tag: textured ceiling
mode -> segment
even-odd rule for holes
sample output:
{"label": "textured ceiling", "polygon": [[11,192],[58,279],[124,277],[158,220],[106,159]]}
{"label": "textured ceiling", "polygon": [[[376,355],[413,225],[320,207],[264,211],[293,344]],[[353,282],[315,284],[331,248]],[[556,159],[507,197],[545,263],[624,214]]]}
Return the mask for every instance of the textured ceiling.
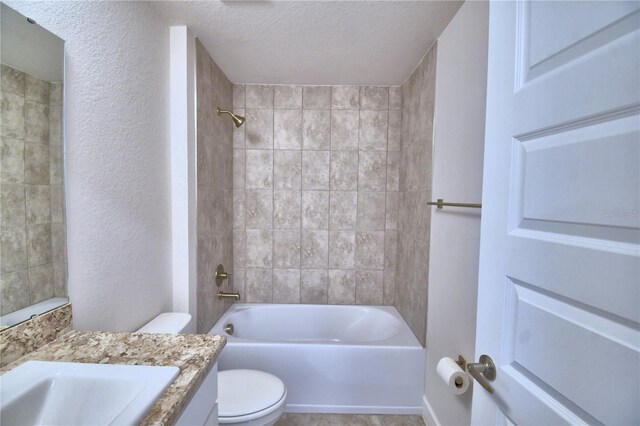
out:
{"label": "textured ceiling", "polygon": [[227,1],[170,1],[150,2],[151,7],[157,11],[172,25],[187,25],[198,38],[231,81],[235,83],[393,85],[403,83],[432,43],[442,32],[462,3],[457,1]]}

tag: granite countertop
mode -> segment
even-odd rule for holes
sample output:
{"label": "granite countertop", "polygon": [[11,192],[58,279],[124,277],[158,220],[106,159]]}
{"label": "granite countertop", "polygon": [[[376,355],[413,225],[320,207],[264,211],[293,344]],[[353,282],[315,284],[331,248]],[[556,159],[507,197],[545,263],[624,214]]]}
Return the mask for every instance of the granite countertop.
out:
{"label": "granite countertop", "polygon": [[16,367],[24,362],[32,360],[68,362],[162,366],[177,366],[180,370],[179,374],[142,421],[142,425],[166,425],[175,423],[183,409],[194,394],[215,362],[220,352],[226,344],[226,337],[221,335],[192,334],[186,335],[135,333],[120,333],[85,331],[71,331],[53,341],[6,366],[0,371],[4,372]]}

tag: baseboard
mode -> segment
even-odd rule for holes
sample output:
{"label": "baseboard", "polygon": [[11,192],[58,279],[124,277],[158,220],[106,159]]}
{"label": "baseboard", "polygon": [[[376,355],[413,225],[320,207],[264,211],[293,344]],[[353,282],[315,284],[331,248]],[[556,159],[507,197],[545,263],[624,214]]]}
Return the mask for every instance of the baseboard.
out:
{"label": "baseboard", "polygon": [[431,406],[426,398],[426,395],[423,395],[422,402],[422,417],[424,421],[427,426],[439,426],[441,425]]}
{"label": "baseboard", "polygon": [[414,407],[392,406],[351,406],[329,405],[286,404],[285,413],[312,413],[335,414],[369,414],[392,415],[417,415],[421,414],[421,407],[419,406]]}

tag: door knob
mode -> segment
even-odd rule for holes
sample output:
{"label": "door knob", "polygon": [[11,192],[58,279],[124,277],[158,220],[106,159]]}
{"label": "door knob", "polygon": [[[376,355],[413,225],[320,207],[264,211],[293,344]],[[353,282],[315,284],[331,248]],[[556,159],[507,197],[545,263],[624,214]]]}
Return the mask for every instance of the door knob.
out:
{"label": "door knob", "polygon": [[490,393],[494,393],[494,388],[486,381],[494,381],[496,377],[496,369],[493,361],[487,354],[481,355],[478,363],[471,363],[467,364],[467,369],[471,376],[486,390]]}

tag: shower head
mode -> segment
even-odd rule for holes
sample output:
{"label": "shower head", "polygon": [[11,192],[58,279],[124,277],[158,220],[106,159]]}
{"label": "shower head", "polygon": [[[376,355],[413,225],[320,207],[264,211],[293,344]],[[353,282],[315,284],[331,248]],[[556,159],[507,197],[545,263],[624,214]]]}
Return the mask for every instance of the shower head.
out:
{"label": "shower head", "polygon": [[220,115],[225,114],[229,114],[234,122],[236,127],[238,128],[242,126],[242,125],[245,121],[245,117],[240,116],[235,114],[230,111],[225,110],[221,110],[218,106],[217,110],[217,114]]}

